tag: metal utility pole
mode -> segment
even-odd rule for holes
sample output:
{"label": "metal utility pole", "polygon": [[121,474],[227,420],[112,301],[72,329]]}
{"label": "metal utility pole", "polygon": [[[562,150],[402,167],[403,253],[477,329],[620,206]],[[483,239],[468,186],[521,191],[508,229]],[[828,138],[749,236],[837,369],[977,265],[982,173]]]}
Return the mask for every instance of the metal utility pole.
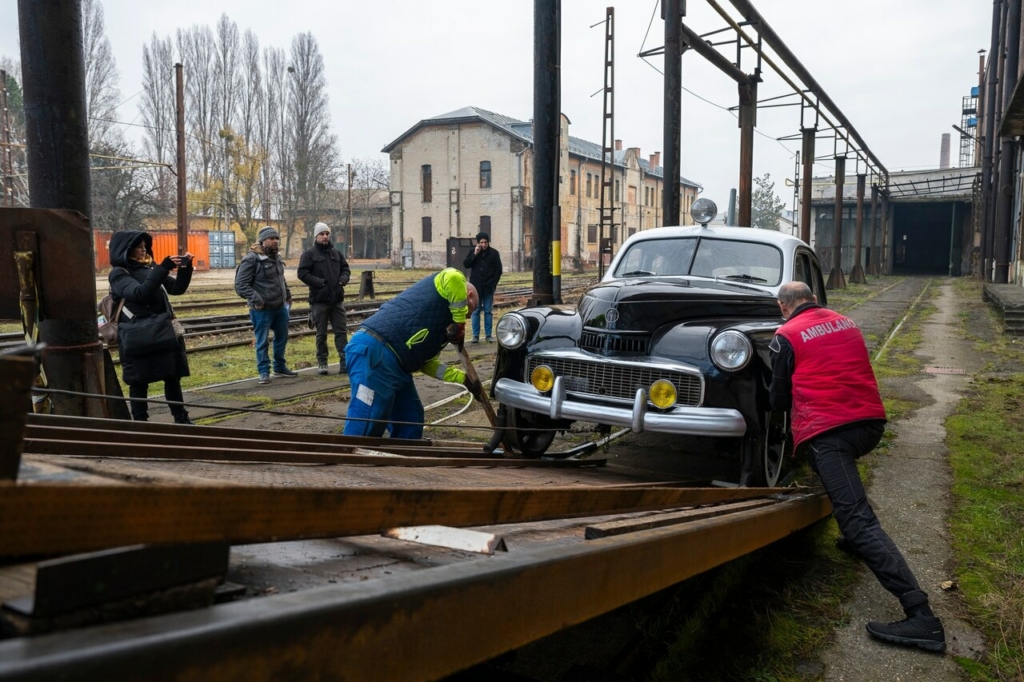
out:
{"label": "metal utility pole", "polygon": [[981,242],[982,252],[982,277],[987,282],[990,276],[989,265],[989,236],[993,230],[992,207],[995,199],[992,179],[995,130],[995,119],[997,80],[997,63],[1000,38],[1001,6],[1002,0],[993,0],[993,9],[987,81],[985,88],[984,108],[985,112],[982,169],[983,214]]}
{"label": "metal utility pole", "polygon": [[4,196],[0,201],[0,205],[5,204],[10,207],[14,207],[13,167],[11,149],[12,142],[11,137],[7,84],[7,72],[0,69],[0,140],[4,144],[0,152],[0,169],[3,173],[3,180]]}
{"label": "metal utility pole", "polygon": [[[19,34],[21,49],[30,199],[32,208],[71,209],[90,217],[90,178],[81,3],[58,0],[18,0]],[[40,282],[40,294],[44,304],[55,287],[62,292],[72,291],[77,304],[39,322],[39,339],[48,345],[43,357],[44,370],[51,388],[75,392],[104,393],[104,372],[95,316],[96,287],[93,255],[89,249],[62,263],[67,277],[59,282]],[[55,394],[51,402],[56,413],[69,415],[106,416],[105,400]],[[34,237],[27,235],[23,243],[19,237],[18,252],[32,252],[34,261],[45,259],[47,254],[39,252]]]}
{"label": "metal utility pole", "polygon": [[845,175],[845,156],[836,156],[835,161],[835,193],[834,220],[831,268],[826,286],[826,290],[841,289],[846,289],[846,283],[841,266],[843,194]]}
{"label": "metal utility pole", "polygon": [[739,226],[752,227],[752,188],[754,129],[756,122],[757,100],[757,81],[752,77],[746,84],[741,83],[738,87],[739,97],[739,126],[741,131],[739,189],[739,197],[737,221]]}
{"label": "metal utility pole", "polygon": [[347,166],[347,250],[348,256],[353,258],[354,250],[354,243],[352,217],[352,188],[354,175],[351,162]]}
{"label": "metal utility pole", "polygon": [[[615,151],[614,144],[614,7],[606,7],[603,107],[602,148],[598,246],[599,279],[603,278],[605,265],[605,255],[613,250],[611,246],[615,222],[615,204],[613,198],[613,184]],[[605,247],[605,233],[609,235],[608,248]]]}
{"label": "metal utility pole", "polygon": [[188,244],[187,188],[186,179],[187,171],[185,155],[185,122],[184,99],[183,65],[180,63],[175,64],[176,98],[176,199],[178,244],[179,255],[187,252]]}
{"label": "metal utility pole", "polygon": [[[1007,283],[1011,251],[1014,169],[1016,158],[1013,136],[1002,136],[999,164],[999,183],[996,199],[996,210],[993,237],[992,258],[994,262],[994,283]],[[1005,61],[1002,69],[1003,77],[1001,111],[1000,120],[1004,117],[1010,105],[1013,92],[1012,83],[1016,81],[1016,75],[1018,71],[1020,26],[1021,20],[1021,0],[1009,0],[1007,9],[1004,35],[1005,49]]]}
{"label": "metal utility pole", "polygon": [[816,128],[802,128],[802,146],[801,155],[803,166],[801,189],[800,238],[809,246],[811,242],[812,181],[815,143]]}
{"label": "metal utility pole", "polygon": [[680,208],[681,204],[680,191],[681,161],[681,66],[682,44],[681,38],[682,0],[662,0],[662,14],[665,24],[664,61],[664,74],[663,147],[665,155],[663,176],[664,186],[662,196],[663,222],[666,226],[680,224]]}
{"label": "metal utility pole", "polygon": [[872,203],[871,214],[871,237],[868,268],[868,273],[872,275],[878,276],[881,271],[879,265],[880,256],[876,251],[876,234],[878,227],[879,191],[877,184],[873,184],[871,188],[871,199]]}
{"label": "metal utility pole", "polygon": [[851,270],[850,283],[866,283],[866,279],[862,263],[862,238],[864,210],[864,198],[866,183],[866,174],[860,173],[857,177],[857,208],[855,242],[855,256],[853,269]]}
{"label": "metal utility pole", "polygon": [[557,203],[560,128],[560,0],[534,0],[534,155],[533,178],[534,208],[534,234],[533,245],[534,267],[532,305],[547,305],[558,301],[554,286],[554,277],[560,276],[560,220]]}

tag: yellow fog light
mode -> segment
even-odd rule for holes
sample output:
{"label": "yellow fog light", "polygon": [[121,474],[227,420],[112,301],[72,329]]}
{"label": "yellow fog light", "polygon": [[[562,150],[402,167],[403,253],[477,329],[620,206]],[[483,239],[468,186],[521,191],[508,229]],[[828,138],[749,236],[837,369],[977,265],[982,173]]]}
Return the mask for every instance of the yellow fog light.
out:
{"label": "yellow fog light", "polygon": [[541,392],[547,392],[552,389],[554,381],[554,374],[551,368],[545,365],[540,365],[534,369],[531,375],[531,383],[534,388]]}
{"label": "yellow fog light", "polygon": [[669,380],[661,379],[654,382],[651,386],[649,392],[649,400],[657,407],[663,409],[669,408],[676,404],[677,400],[677,393],[675,387]]}

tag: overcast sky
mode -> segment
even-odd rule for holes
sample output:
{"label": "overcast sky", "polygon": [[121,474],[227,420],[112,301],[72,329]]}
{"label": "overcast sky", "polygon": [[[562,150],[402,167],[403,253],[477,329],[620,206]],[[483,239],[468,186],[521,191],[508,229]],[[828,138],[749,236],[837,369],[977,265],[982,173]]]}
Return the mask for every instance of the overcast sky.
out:
{"label": "overcast sky", "polygon": [[[294,4],[253,0],[178,0],[173,3],[103,0],[107,30],[120,74],[120,121],[137,123],[142,47],[154,32],[163,37],[196,23],[214,26],[222,13],[258,36],[261,45],[288,48],[294,34],[311,30],[324,54],[333,122],[343,158],[384,158],[379,150],[419,120],[471,105],[524,120],[532,119],[532,2],[464,0],[308,1]],[[960,123],[961,98],[977,83],[978,50],[990,44],[991,0],[754,0],[755,6],[844,113],[889,171],[938,166],[941,133],[953,133],[951,163],[957,164],[959,139],[950,125]],[[739,133],[734,115],[722,109],[737,104],[736,85],[695,53],[683,56],[683,86],[713,105],[685,92],[682,101],[682,171],[723,208],[738,176]],[[663,45],[664,30],[655,0],[633,0],[616,4],[616,135],[628,147],[640,147],[643,155],[662,150],[662,81],[660,73],[636,56],[642,49]],[[572,135],[600,143],[602,98],[594,95],[602,86],[603,30],[590,25],[604,21],[606,4],[592,0],[562,0],[562,102]],[[799,107],[784,107],[759,110],[754,160],[755,175],[771,172],[778,193],[791,208],[792,188],[783,185],[793,174],[798,141],[776,142],[775,138],[799,133]],[[16,0],[0,0],[0,55],[19,58]],[[686,23],[699,34],[725,27],[723,19],[703,0],[689,0]],[[788,86],[766,66],[758,97],[762,100],[789,92]],[[821,160],[814,174],[830,175],[833,165]],[[831,155],[830,142],[818,141],[817,156]],[[744,71],[754,68],[753,51],[744,50]],[[661,56],[649,60],[662,71]],[[728,0],[719,1],[737,17]],[[733,59],[735,48],[721,48]]]}

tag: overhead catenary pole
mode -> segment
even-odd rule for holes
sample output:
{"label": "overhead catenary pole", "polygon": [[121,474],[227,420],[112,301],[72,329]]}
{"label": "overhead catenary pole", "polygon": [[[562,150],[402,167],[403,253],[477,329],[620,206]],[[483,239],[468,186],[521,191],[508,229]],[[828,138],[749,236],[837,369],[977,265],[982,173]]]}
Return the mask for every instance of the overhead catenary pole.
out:
{"label": "overhead catenary pole", "polygon": [[[614,8],[609,6],[606,10],[604,69],[602,145],[602,154],[599,193],[600,200],[598,234],[598,265],[599,279],[603,278],[605,264],[604,259],[606,254],[605,243],[606,227],[608,236],[608,244],[612,245],[615,222],[615,207],[612,190],[613,186],[615,152],[614,121]],[[579,176],[582,180],[582,163]]]}
{"label": "overhead catenary pole", "polygon": [[[994,228],[991,254],[994,264],[994,283],[1007,283],[1011,256],[1013,199],[1015,178],[1016,152],[1013,136],[1003,136],[1001,142]],[[1005,54],[1002,74],[1011,74],[1015,83],[1018,70],[1020,26],[1021,22],[1021,0],[1008,0],[1004,34]],[[1012,84],[1006,82],[1008,77],[1004,75],[1003,79],[1000,118],[1004,117],[1009,108],[1013,92]]]}
{"label": "overhead catenary pole", "polygon": [[682,43],[681,39],[682,19],[681,0],[662,0],[662,14],[665,22],[664,69],[663,145],[665,156],[663,177],[664,185],[662,194],[663,224],[668,225],[675,225],[680,223],[681,131],[681,90],[682,84],[681,65]]}
{"label": "overhead catenary pole", "polygon": [[740,161],[738,210],[737,221],[739,226],[748,227],[752,226],[752,185],[753,163],[754,129],[756,122],[757,98],[757,83],[755,79],[751,79],[748,83],[739,85],[739,126],[741,131],[740,140]]}
{"label": "overhead catenary pole", "polygon": [[352,204],[352,188],[354,175],[351,162],[347,166],[347,253],[350,258],[354,253],[353,241]]}
{"label": "overhead catenary pole", "polygon": [[845,175],[845,156],[835,156],[835,196],[831,267],[826,287],[829,290],[846,288],[846,283],[841,267],[843,194]]}
{"label": "overhead catenary pole", "polygon": [[[87,218],[91,215],[90,178],[81,3],[61,0],[19,0],[18,5],[30,201],[32,208],[67,209],[77,211]],[[96,290],[93,255],[90,249],[63,264],[67,276],[60,282],[40,282],[40,295],[45,301],[49,287],[57,286],[74,292],[87,304],[69,314],[42,320],[38,327],[40,340],[48,345],[42,358],[50,389],[101,394],[104,390],[102,347],[98,340],[95,312]],[[54,411],[60,414],[94,416],[106,416],[106,400],[55,394],[52,401]],[[35,252],[35,258],[45,259],[48,254]]]}
{"label": "overhead catenary pole", "polygon": [[864,210],[864,198],[866,183],[866,174],[862,173],[857,175],[857,205],[854,264],[850,274],[850,283],[866,283],[866,279],[862,263],[862,238]]}
{"label": "overhead catenary pole", "polygon": [[802,128],[802,144],[801,157],[803,165],[801,188],[800,238],[810,246],[811,240],[812,184],[816,127]]}
{"label": "overhead catenary pole", "polygon": [[556,214],[560,126],[559,68],[560,0],[534,0],[534,157],[533,172],[534,218],[533,253],[534,265],[532,305],[547,305],[555,302],[552,274],[552,255],[554,230],[561,227],[554,220]]}
{"label": "overhead catenary pole", "polygon": [[185,121],[183,67],[182,63],[176,63],[174,67],[175,71],[176,95],[176,198],[178,250],[180,255],[187,252],[188,227],[187,204],[187,172],[185,152]]}

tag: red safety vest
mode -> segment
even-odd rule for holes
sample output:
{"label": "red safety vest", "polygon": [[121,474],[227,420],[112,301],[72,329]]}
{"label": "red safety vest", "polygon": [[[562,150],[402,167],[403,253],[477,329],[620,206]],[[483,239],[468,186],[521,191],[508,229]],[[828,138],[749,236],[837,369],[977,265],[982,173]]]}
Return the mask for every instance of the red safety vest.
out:
{"label": "red safety vest", "polygon": [[861,332],[852,320],[825,308],[811,308],[790,319],[776,332],[790,342],[794,353],[794,371],[792,377],[792,401],[791,422],[795,445],[831,429],[853,422],[871,419],[885,419],[886,415]]}

